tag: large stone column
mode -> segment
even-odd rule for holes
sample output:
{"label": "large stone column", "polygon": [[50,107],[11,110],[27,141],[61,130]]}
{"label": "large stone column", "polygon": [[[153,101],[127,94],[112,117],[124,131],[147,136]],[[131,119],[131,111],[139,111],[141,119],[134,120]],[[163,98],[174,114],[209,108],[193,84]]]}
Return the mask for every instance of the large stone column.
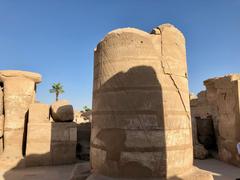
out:
{"label": "large stone column", "polygon": [[154,29],[151,34],[132,28],[117,29],[109,33],[98,45],[95,51],[94,74],[93,107],[92,129],[91,140],[91,164],[93,175],[88,179],[106,179],[110,178],[123,179],[127,178],[134,179],[144,178],[147,179],[159,178],[166,179],[193,179],[197,180],[212,179],[210,175],[193,167],[193,154],[191,124],[187,70],[185,48],[185,39],[181,32],[173,26],[169,24],[165,24]]}
{"label": "large stone column", "polygon": [[2,161],[10,159],[14,161],[15,160],[21,159],[24,141],[24,126],[26,118],[26,114],[29,108],[30,104],[35,101],[35,91],[36,83],[41,82],[41,76],[40,74],[22,71],[12,71],[0,71],[0,82],[3,82],[4,94],[4,115],[5,119],[4,132],[4,152],[1,158]]}

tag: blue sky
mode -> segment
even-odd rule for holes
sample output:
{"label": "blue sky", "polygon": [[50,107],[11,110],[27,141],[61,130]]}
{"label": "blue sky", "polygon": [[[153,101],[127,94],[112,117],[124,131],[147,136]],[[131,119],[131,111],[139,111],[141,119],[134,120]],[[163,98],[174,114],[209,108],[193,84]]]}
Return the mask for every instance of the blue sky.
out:
{"label": "blue sky", "polygon": [[41,73],[43,77],[43,82],[38,85],[38,91],[37,96],[38,100],[47,103],[54,101],[54,95],[49,93],[50,86],[54,82],[61,82],[64,86],[65,92],[60,98],[69,99],[76,109],[80,109],[85,105],[91,106],[92,96],[93,56],[93,51],[98,42],[110,31],[117,28],[126,27],[135,27],[149,32],[154,27],[164,23],[172,23],[184,33],[187,43],[187,55],[190,90],[195,93],[203,89],[203,80],[216,76],[232,73],[239,73],[240,69],[240,0],[164,0],[123,0],[119,1],[109,0],[43,0],[36,1],[30,0],[0,0],[0,69],[15,69],[32,71]]}

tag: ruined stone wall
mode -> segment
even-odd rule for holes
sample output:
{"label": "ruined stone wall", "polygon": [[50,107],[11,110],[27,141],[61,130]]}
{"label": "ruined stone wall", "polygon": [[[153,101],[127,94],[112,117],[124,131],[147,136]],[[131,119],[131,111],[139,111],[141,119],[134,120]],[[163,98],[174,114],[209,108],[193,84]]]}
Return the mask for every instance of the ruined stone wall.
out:
{"label": "ruined stone wall", "polygon": [[[61,165],[75,163],[76,161],[76,155],[77,133],[77,127],[75,123],[71,122],[69,118],[66,115],[73,117],[73,111],[69,109],[70,105],[66,106],[66,102],[64,105],[64,101],[60,100],[61,101],[53,103],[56,109],[56,103],[61,111],[57,111],[54,117],[52,117],[54,121],[50,122],[50,106],[46,104],[38,103],[31,104],[29,109],[27,129],[27,134],[26,153],[24,161],[27,167],[31,166],[54,165]],[[60,123],[58,117],[62,112],[66,113],[65,117]],[[57,116],[57,120],[53,118]]]}
{"label": "ruined stone wall", "polygon": [[205,118],[210,114],[209,109],[206,97],[206,91],[201,91],[198,95],[197,97],[193,96],[190,96],[191,113],[192,127],[193,139],[194,149],[194,158],[200,159],[204,159],[208,156],[208,152],[205,148],[198,140],[197,123],[197,117]]}
{"label": "ruined stone wall", "polygon": [[23,153],[25,140],[24,130],[27,118],[27,112],[30,105],[32,103],[35,101],[35,84],[41,82],[41,75],[34,73],[22,71],[15,71],[7,70],[5,71],[0,71],[0,81],[3,85],[4,91],[3,95],[4,113],[4,151],[1,155],[0,160],[4,162],[5,161],[11,161],[16,163],[23,157]]}
{"label": "ruined stone wall", "polygon": [[235,165],[240,166],[240,158],[237,152],[236,144],[240,141],[240,110],[239,101],[240,97],[239,84],[240,75],[230,75],[221,78],[217,78],[208,80],[204,82],[204,83],[208,89],[208,84],[214,82],[214,85],[217,90],[215,95],[216,97],[216,104],[215,104],[217,111],[218,140],[219,158],[224,161],[231,163]]}
{"label": "ruined stone wall", "polygon": [[[216,136],[216,141],[218,148],[218,154],[220,159],[224,161],[235,165],[240,166],[240,159],[237,150],[236,146],[239,141],[240,143],[240,113],[239,98],[240,94],[239,87],[239,83],[240,75],[230,75],[222,77],[209,79],[203,82],[206,87],[205,96],[205,100],[200,103],[199,102],[204,98],[200,97],[196,100],[191,100],[191,109],[193,118],[199,117],[203,119],[207,116],[211,116],[214,124],[214,132]],[[194,103],[197,101],[198,103]]]}
{"label": "ruined stone wall", "polygon": [[[171,25],[166,24],[155,28],[151,34],[132,28],[119,29],[111,32],[99,43],[95,51],[94,72],[93,109],[91,144],[91,165],[94,173],[112,177],[125,178],[168,177],[179,177],[188,170],[192,170],[193,157],[192,154],[192,140],[188,85],[185,46],[185,40],[181,32]],[[189,179],[199,179],[194,177],[193,173]],[[201,179],[207,178],[203,175]]]}

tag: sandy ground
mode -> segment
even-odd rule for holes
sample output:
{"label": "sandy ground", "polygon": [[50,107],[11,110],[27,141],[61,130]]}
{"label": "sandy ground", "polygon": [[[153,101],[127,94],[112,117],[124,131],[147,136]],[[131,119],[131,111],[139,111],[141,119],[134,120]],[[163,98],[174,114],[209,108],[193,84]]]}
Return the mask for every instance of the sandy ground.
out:
{"label": "sandy ground", "polygon": [[235,180],[236,178],[240,178],[240,168],[238,168],[236,167],[222,162],[214,159],[209,159],[205,160],[196,160],[194,165],[204,170],[208,171],[213,174],[214,180]]}
{"label": "sandy ground", "polygon": [[0,180],[68,180],[72,171],[75,165],[68,165],[64,166],[48,166],[36,167],[21,169],[16,170],[12,170],[5,172],[0,172]]}
{"label": "sandy ground", "polygon": [[[5,172],[1,172],[1,169],[0,172],[0,180],[68,180],[74,167],[74,165],[65,165],[67,166],[43,167],[36,167],[28,168],[24,169],[12,170]],[[208,159],[206,160],[199,160],[195,161],[195,165],[200,168],[204,170],[208,171],[213,174],[215,180],[235,180],[236,178],[240,178],[240,168],[235,167],[214,159]]]}

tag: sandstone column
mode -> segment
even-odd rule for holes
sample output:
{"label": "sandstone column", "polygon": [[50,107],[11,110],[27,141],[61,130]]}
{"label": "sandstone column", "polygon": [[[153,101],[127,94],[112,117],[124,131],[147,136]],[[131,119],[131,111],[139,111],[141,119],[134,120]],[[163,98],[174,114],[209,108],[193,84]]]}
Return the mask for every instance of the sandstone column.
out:
{"label": "sandstone column", "polygon": [[172,25],[166,24],[154,29],[151,34],[132,28],[117,29],[109,33],[98,45],[95,51],[94,74],[93,107],[92,129],[91,140],[91,164],[93,175],[88,179],[97,179],[111,177],[118,179],[130,178],[144,178],[148,179],[157,178],[170,179],[168,178],[201,180],[213,178],[209,175],[193,167],[193,155],[189,98],[187,71],[185,48],[185,39],[181,32]]}
{"label": "sandstone column", "polygon": [[22,71],[14,71],[8,70],[6,71],[0,71],[0,82],[3,82],[4,94],[4,113],[5,117],[4,136],[4,150],[3,157],[13,159],[20,159],[22,156],[23,141],[24,141],[23,137],[24,127],[27,112],[31,103],[35,102],[35,89],[36,83],[41,82],[41,76],[40,74]]}
{"label": "sandstone column", "polygon": [[2,86],[0,86],[0,153],[2,153],[3,149],[3,128],[4,122],[3,107],[3,95]]}

